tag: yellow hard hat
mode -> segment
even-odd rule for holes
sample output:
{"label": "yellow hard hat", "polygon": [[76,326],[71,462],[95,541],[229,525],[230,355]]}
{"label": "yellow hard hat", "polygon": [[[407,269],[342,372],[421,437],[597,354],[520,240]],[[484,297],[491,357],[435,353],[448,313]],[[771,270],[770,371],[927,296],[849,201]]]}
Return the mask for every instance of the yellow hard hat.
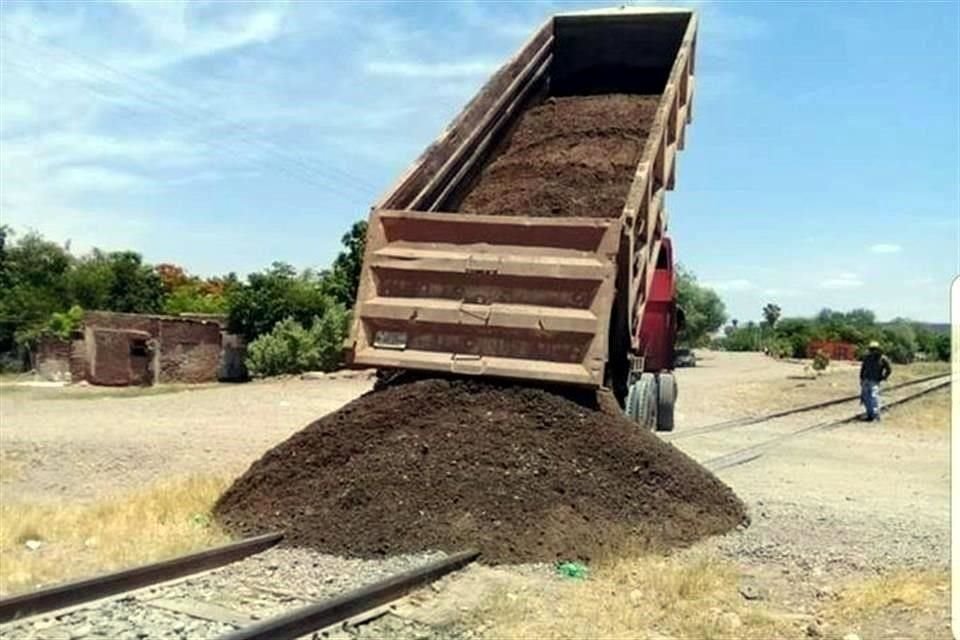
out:
{"label": "yellow hard hat", "polygon": [[879,342],[875,340],[871,340],[868,345],[868,348],[873,349],[878,349],[881,347],[880,346]]}

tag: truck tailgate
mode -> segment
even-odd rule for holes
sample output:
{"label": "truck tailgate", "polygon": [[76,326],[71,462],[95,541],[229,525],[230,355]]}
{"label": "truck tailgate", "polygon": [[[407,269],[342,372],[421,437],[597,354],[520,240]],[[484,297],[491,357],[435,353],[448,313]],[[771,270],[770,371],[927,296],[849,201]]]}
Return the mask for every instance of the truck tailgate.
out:
{"label": "truck tailgate", "polygon": [[614,293],[621,228],[621,219],[510,217],[380,210],[372,214],[352,330],[351,357],[354,366],[409,368],[598,386],[603,384],[610,310]]}

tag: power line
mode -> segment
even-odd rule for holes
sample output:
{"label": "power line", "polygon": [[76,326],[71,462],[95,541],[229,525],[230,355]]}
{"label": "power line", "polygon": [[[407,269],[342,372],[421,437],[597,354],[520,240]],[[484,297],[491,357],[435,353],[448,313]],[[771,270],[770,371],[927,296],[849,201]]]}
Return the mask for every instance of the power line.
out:
{"label": "power line", "polygon": [[[159,91],[148,86],[139,78],[81,54],[51,45],[39,45],[15,39],[6,34],[0,34],[0,38],[31,48],[40,55],[62,61],[71,68],[80,72],[81,76],[106,84],[143,102],[192,124],[199,123],[210,125],[195,113],[181,108],[179,104],[185,102],[182,97],[165,90]],[[375,187],[363,180],[338,168],[313,166],[299,157],[284,151],[273,143],[262,140],[245,125],[227,122],[225,126],[248,133],[236,135],[239,140],[295,166],[308,175],[315,175],[329,182],[323,186],[341,190],[345,188],[367,191],[376,191]],[[136,89],[109,76],[92,69],[87,64],[74,62],[53,49],[60,49],[78,58],[92,60],[92,64],[105,69],[113,75],[124,77],[138,84]],[[205,107],[197,109],[214,118],[220,118],[219,114]],[[218,143],[227,144],[236,140],[226,137]],[[177,101],[177,106],[171,106],[170,101]],[[149,81],[155,86],[160,86],[154,81]],[[111,97],[98,91],[101,96]]]}
{"label": "power line", "polygon": [[[59,50],[71,55],[87,61],[91,64],[101,67],[112,73],[136,82],[147,82],[153,85],[153,91],[177,104],[191,101],[192,97],[181,88],[179,94],[172,91],[168,85],[144,73],[137,74],[117,68],[100,60],[60,45],[44,42],[41,46],[51,49]],[[312,167],[309,162],[271,141],[263,139],[262,135],[240,122],[235,121],[224,124],[246,132],[251,135],[251,142],[264,146],[273,152],[278,153],[303,165],[308,169],[321,172],[328,170],[364,189],[377,189],[377,187],[363,179],[333,165],[323,163],[317,164],[316,168]],[[220,117],[220,114],[203,104],[198,104],[194,101],[194,107],[205,112],[212,117]]]}
{"label": "power line", "polygon": [[[302,172],[295,171],[296,167],[290,167],[275,162],[273,166],[289,177],[295,178],[312,185],[335,192],[336,194],[359,203],[365,202],[366,198],[360,195],[359,191],[350,191],[338,185],[318,182],[315,178]],[[112,106],[136,115],[142,115],[138,110],[124,103],[117,103],[114,96],[99,89],[92,85],[82,84],[82,88],[106,101],[110,102]],[[29,80],[37,81],[37,77],[31,78],[25,71],[31,71],[36,72],[39,78],[43,78],[40,70],[31,65],[17,64],[6,60],[5,65],[14,71],[18,72]],[[230,145],[214,146],[212,142],[201,140],[195,141],[200,145],[214,151],[222,151]],[[241,148],[240,151],[248,151]],[[44,83],[50,85],[49,81]]]}
{"label": "power line", "polygon": [[[62,60],[90,78],[119,87],[120,91],[130,94],[151,105],[181,118],[209,124],[194,113],[183,109],[178,105],[187,101],[180,96],[166,97],[166,101],[174,101],[174,107],[156,97],[164,92],[148,87],[143,87],[136,90],[116,79],[90,69],[86,63],[78,63],[58,53],[53,49],[62,49],[77,58],[93,60],[86,55],[79,54],[51,45],[39,45],[18,40],[18,43],[30,47],[44,55]],[[337,175],[332,177],[323,168],[311,166],[299,157],[284,151],[275,144],[257,138],[258,133],[238,136],[241,140],[266,152],[298,166],[306,172],[318,174],[321,178],[328,179],[333,178],[339,183],[345,181],[352,184],[343,185],[365,190],[376,190],[373,186],[339,169],[331,168]],[[94,65],[105,68],[109,73],[126,78],[142,86],[143,80],[93,59]],[[219,114],[202,106],[202,111],[212,118],[220,118]],[[240,124],[234,124],[234,128],[249,131],[250,129]],[[7,35],[6,40],[14,40]]]}

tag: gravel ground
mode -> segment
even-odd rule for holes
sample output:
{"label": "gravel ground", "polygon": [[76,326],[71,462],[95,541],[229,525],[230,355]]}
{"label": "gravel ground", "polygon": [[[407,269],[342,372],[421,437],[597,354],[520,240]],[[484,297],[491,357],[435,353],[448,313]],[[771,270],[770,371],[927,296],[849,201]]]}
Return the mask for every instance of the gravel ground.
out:
{"label": "gravel ground", "polygon": [[[223,568],[191,578],[141,590],[132,595],[103,601],[50,616],[40,616],[0,626],[0,637],[52,640],[61,638],[178,639],[213,638],[237,627],[222,620],[231,619],[252,621],[261,620],[310,603],[331,597],[443,557],[442,553],[406,555],[375,561],[341,558],[297,549],[275,548]],[[206,610],[190,615],[170,610],[194,605],[201,603]],[[402,624],[414,634],[427,625]]]}
{"label": "gravel ground", "polygon": [[243,384],[223,384],[191,389],[161,387],[145,391],[87,387],[45,389],[0,385],[0,464],[9,465],[11,473],[0,477],[5,500],[30,501],[88,500],[134,489],[175,474],[237,475],[265,451],[318,417],[337,409],[373,386],[364,371],[354,378],[313,380],[285,379]]}
{"label": "gravel ground", "polygon": [[[877,426],[857,424],[792,440],[756,461],[718,473],[749,506],[753,520],[750,528],[701,543],[692,551],[712,551],[739,564],[744,575],[764,589],[768,603],[789,611],[815,611],[825,594],[836,593],[847,581],[900,569],[946,569],[949,562],[949,429],[910,424],[909,416]],[[312,382],[293,380],[135,398],[69,398],[52,400],[32,392],[0,393],[0,445],[6,456],[11,449],[30,453],[17,479],[4,479],[4,499],[82,498],[134,486],[170,472],[241,470],[268,448],[323,413],[335,409],[370,386],[368,381],[349,380]],[[413,566],[434,556],[405,556],[382,561],[349,560],[295,549],[275,549],[244,562],[161,590],[175,598],[192,597],[233,610],[264,615],[315,598],[322,598]],[[817,381],[798,379],[803,367],[750,354],[709,354],[697,368],[678,370],[680,390],[677,431],[754,412],[795,406],[855,392],[855,368],[841,368]],[[328,638],[458,639],[482,636],[482,629],[464,627],[460,621],[484,594],[513,580],[553,580],[550,567],[475,567],[420,593],[417,606],[402,606],[362,625],[325,632]],[[2,637],[66,638],[85,630],[89,637],[206,638],[225,630],[220,623],[182,617],[149,604],[150,594],[138,594],[137,599],[111,602],[112,620],[81,609],[61,618],[31,620],[29,626],[0,628]],[[675,441],[675,445],[702,461],[830,416],[849,414],[853,408],[846,404],[837,410]],[[891,610],[875,634],[861,632],[861,637],[946,637],[947,609],[934,608],[924,616]]]}

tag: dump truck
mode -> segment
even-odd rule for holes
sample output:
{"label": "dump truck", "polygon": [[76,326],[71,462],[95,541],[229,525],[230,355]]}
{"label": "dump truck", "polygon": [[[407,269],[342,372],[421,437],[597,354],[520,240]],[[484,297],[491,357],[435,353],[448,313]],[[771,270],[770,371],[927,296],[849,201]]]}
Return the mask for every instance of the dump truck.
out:
{"label": "dump truck", "polygon": [[[672,430],[677,387],[672,374],[675,338],[684,318],[677,305],[673,248],[668,235],[664,196],[675,185],[677,152],[685,146],[685,128],[692,116],[697,18],[692,10],[629,8],[555,14],[493,75],[453,121],[371,209],[358,293],[346,347],[348,365],[611,389],[626,413],[649,429]],[[503,164],[529,114],[584,97],[645,96],[653,102],[645,138],[631,136],[636,146],[618,201],[585,210],[576,184],[554,185],[548,171],[526,171],[526,166]],[[533,177],[516,187],[535,200],[539,191],[563,187],[571,205],[528,213],[514,203],[508,211],[497,210],[497,197],[487,195],[481,213],[465,210],[473,192],[501,164],[498,175],[523,180],[527,172]],[[572,164],[606,184],[602,157]],[[530,144],[550,147],[550,159],[568,152],[567,147],[551,145],[549,132]],[[598,122],[582,136],[630,122]]]}

